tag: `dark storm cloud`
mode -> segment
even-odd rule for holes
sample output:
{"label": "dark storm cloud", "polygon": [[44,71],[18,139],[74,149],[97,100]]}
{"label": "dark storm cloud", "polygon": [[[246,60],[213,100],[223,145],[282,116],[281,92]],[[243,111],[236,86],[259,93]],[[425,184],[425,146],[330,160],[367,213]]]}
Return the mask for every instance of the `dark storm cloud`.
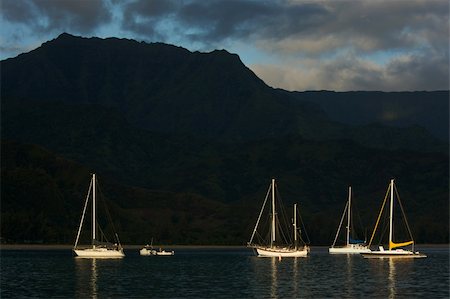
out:
{"label": "dark storm cloud", "polygon": [[2,15],[5,20],[14,23],[32,27],[35,31],[46,32],[55,30],[58,31],[64,31],[69,30],[81,33],[87,33],[92,32],[101,25],[111,21],[111,14],[105,1],[99,0],[83,0],[79,1],[63,0],[24,0],[20,1],[14,0],[2,0]]}
{"label": "dark storm cloud", "polygon": [[[207,51],[217,48],[226,48],[239,54],[252,70],[270,85],[292,90],[317,89],[350,90],[358,89],[373,90],[386,90],[449,89],[449,0],[326,0],[322,1],[308,0],[21,0],[1,0],[3,6],[1,12],[4,31],[7,35],[0,37],[2,51],[10,52],[6,57],[35,48],[41,43],[64,31],[76,34],[125,37],[149,41],[159,41],[176,44],[190,49]],[[251,64],[244,60],[251,56]]]}
{"label": "dark storm cloud", "polygon": [[134,1],[126,3],[124,6],[123,12],[122,27],[126,30],[134,32],[147,38],[160,39],[164,40],[165,38],[162,33],[158,31],[156,27],[159,21],[166,19],[176,8],[175,2],[168,0],[169,1],[150,0],[148,1]]}
{"label": "dark storm cloud", "polygon": [[238,38],[243,39],[251,37],[262,38],[275,38],[280,39],[312,27],[318,26],[329,13],[326,8],[318,4],[310,3],[290,4],[284,1],[223,0],[201,1],[192,0],[183,2],[177,1],[148,1],[131,2],[126,5],[123,27],[128,30],[137,30],[139,34],[145,32],[149,23],[154,26],[160,22],[170,22],[176,32],[186,32],[185,38],[205,43],[220,41],[226,39]]}

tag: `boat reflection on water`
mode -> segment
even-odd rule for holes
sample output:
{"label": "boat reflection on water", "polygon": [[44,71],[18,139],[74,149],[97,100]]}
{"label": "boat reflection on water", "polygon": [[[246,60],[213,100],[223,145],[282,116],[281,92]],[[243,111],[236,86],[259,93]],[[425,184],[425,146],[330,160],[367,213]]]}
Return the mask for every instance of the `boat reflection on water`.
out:
{"label": "boat reflection on water", "polygon": [[75,290],[76,298],[101,298],[101,289],[105,289],[105,283],[115,285],[120,278],[117,274],[120,273],[120,269],[123,265],[123,259],[116,259],[94,258],[86,259],[77,257],[73,259],[75,264],[76,283]]}
{"label": "boat reflection on water", "polygon": [[[253,256],[251,259],[252,272],[254,275],[250,281],[249,280],[250,284],[247,289],[253,289],[261,291],[265,294],[265,297],[272,298],[277,298],[281,297],[280,292],[279,280],[283,273],[280,269],[280,265],[285,261],[281,262],[280,263],[279,258],[271,257],[263,259]],[[294,259],[286,259],[291,261]]]}
{"label": "boat reflection on water", "polygon": [[353,263],[354,255],[350,254],[346,254],[347,276],[347,284],[348,286],[353,285],[354,281],[353,270]]}
{"label": "boat reflection on water", "polygon": [[93,259],[91,262],[91,277],[90,284],[92,292],[91,293],[92,298],[97,298],[98,291],[97,284],[98,275],[97,270],[97,259]]}
{"label": "boat reflection on water", "polygon": [[262,259],[255,256],[251,258],[252,278],[249,282],[248,290],[256,290],[265,294],[264,298],[291,298],[298,297],[299,295],[308,297],[309,292],[304,283],[305,271],[301,270],[307,261],[303,257],[287,258],[271,257]]}
{"label": "boat reflection on water", "polygon": [[401,286],[401,282],[406,280],[413,275],[415,259],[393,258],[389,258],[385,259],[371,259],[370,276],[376,278],[379,287],[383,286],[380,292],[386,291],[384,294],[380,293],[379,295],[386,298],[397,298],[399,297],[404,298],[413,297],[418,294],[412,293],[408,294],[408,290]]}
{"label": "boat reflection on water", "polygon": [[278,285],[278,258],[271,258],[271,286],[270,290],[271,298],[278,298],[278,291],[277,293]]}
{"label": "boat reflection on water", "polygon": [[77,298],[98,298],[98,275],[99,277],[98,268],[98,262],[96,258],[88,259],[78,258],[74,258],[76,271],[77,283],[75,292]]}
{"label": "boat reflection on water", "polygon": [[299,274],[299,269],[298,269],[300,265],[299,264],[299,258],[294,258],[293,261],[293,288],[294,294],[298,294],[299,293],[298,284],[298,280],[300,279]]}
{"label": "boat reflection on water", "polygon": [[395,265],[396,261],[395,259],[389,259],[388,262],[389,266],[388,283],[389,297],[387,298],[395,298],[396,290],[396,284],[395,279],[396,273],[396,269]]}
{"label": "boat reflection on water", "polygon": [[[393,298],[406,295],[399,290],[397,283],[403,281],[408,277],[412,275],[414,267],[413,268],[414,263],[414,259],[398,259],[392,258],[388,260],[388,282],[389,298]],[[409,294],[412,295],[414,294]]]}

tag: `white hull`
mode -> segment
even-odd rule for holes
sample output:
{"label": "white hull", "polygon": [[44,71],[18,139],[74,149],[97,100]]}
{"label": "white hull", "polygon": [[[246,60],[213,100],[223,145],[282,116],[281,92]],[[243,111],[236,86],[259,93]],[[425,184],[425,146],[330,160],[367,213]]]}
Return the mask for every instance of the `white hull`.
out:
{"label": "white hull", "polygon": [[368,253],[362,253],[363,258],[423,258],[427,257],[426,255],[418,252],[415,252],[407,250],[399,249],[395,249],[397,250],[388,250],[372,251]]}
{"label": "white hull", "polygon": [[148,256],[155,255],[156,251],[154,250],[143,248],[139,251],[141,256]]}
{"label": "white hull", "polygon": [[84,258],[121,258],[125,256],[123,249],[118,249],[96,248],[89,248],[87,249],[75,249],[73,250],[75,254],[79,257]]}
{"label": "white hull", "polygon": [[158,251],[157,250],[156,255],[161,256],[170,256],[174,255],[174,251]]}
{"label": "white hull", "polygon": [[174,255],[174,251],[164,251],[166,250],[161,251],[157,251],[153,249],[149,249],[143,248],[140,251],[140,255],[143,256],[172,256]]}
{"label": "white hull", "polygon": [[256,247],[254,248],[256,252],[258,257],[304,257],[308,256],[309,248],[305,246],[301,249],[296,249],[298,250],[293,249],[285,248]]}
{"label": "white hull", "polygon": [[349,244],[351,245],[340,247],[333,247],[329,248],[329,253],[332,254],[354,254],[367,253],[372,251],[366,246],[359,245],[355,244]]}

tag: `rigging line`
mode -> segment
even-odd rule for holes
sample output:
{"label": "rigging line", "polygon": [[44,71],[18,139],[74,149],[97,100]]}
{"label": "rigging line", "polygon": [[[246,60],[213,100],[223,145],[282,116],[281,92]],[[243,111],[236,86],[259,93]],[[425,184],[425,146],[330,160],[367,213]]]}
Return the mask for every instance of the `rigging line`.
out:
{"label": "rigging line", "polygon": [[[268,213],[265,218],[265,222],[259,227],[264,228],[261,232],[256,231],[256,233],[260,235],[262,243],[259,244],[269,244],[270,242],[270,237],[269,237],[271,232],[270,228],[271,224],[271,215],[272,214]],[[265,233],[265,237],[262,236],[264,235],[261,235]]]}
{"label": "rigging line", "polygon": [[[304,224],[300,211],[298,206],[297,205],[297,210],[300,221],[302,225],[303,229],[305,233],[305,234],[306,237],[309,245],[310,241],[306,228],[306,226]],[[301,239],[301,235],[300,233],[300,237]],[[307,242],[302,241],[305,243]]]}
{"label": "rigging line", "polygon": [[[276,188],[276,193],[278,201],[280,208],[278,214],[281,215],[282,223],[279,221],[279,228],[281,231],[285,242],[288,243],[293,243],[292,237],[289,233],[287,238],[286,236],[286,232],[291,231],[290,227],[290,223],[287,216],[285,206],[284,208],[284,203],[280,194],[279,189],[280,188]],[[279,217],[278,217],[278,221],[281,218]]]}
{"label": "rigging line", "polygon": [[384,236],[388,230],[389,228],[389,214],[387,211],[383,210],[382,218],[380,224],[381,229],[380,230],[380,237],[378,243],[378,245],[382,244]]}
{"label": "rigging line", "polygon": [[[100,196],[105,212],[106,210],[107,218],[112,228],[113,232],[113,234],[116,234],[117,231],[115,227],[110,213],[106,203],[106,198],[105,200],[104,195],[100,187],[100,185],[97,179],[97,185],[98,191],[100,195],[99,198]],[[106,240],[106,235],[105,238]]]}
{"label": "rigging line", "polygon": [[87,207],[90,194],[92,187],[92,179],[91,179],[89,187],[87,196],[85,202],[81,219],[78,231],[74,247],[75,249],[78,243],[82,227],[83,222],[84,220],[85,214]]}
{"label": "rigging line", "polygon": [[344,211],[341,218],[340,223],[338,227],[338,229],[336,233],[334,241],[332,245],[333,248],[336,242],[342,225],[344,217],[345,217],[347,208],[348,206],[348,202],[347,200],[345,207],[344,206]]}
{"label": "rigging line", "polygon": [[105,234],[102,229],[101,226],[98,226],[99,229],[101,234],[101,237],[105,239],[106,243],[110,243],[110,242]]}
{"label": "rigging line", "polygon": [[374,236],[379,223],[380,218],[384,208],[387,198],[389,194],[390,187],[390,183],[388,186],[389,186],[386,192],[385,197],[383,201],[381,209],[379,214],[370,240],[368,246],[370,247],[371,243],[372,245],[373,238]]}
{"label": "rigging line", "polygon": [[[281,222],[279,219],[279,218],[277,215],[278,221],[278,229],[284,242],[287,244],[293,243],[292,242],[291,238],[286,236],[286,232],[285,229],[283,229]],[[288,236],[290,236],[289,234]]]}
{"label": "rigging line", "polygon": [[251,244],[253,240],[255,234],[257,230],[258,226],[260,220],[266,204],[268,198],[270,193],[271,187],[272,186],[269,186],[264,202],[259,215],[255,226],[250,240],[248,243]]}
{"label": "rigging line", "polygon": [[[387,219],[384,219],[384,227],[382,231],[381,231],[379,243],[377,244],[381,244],[384,236],[388,230],[389,224],[388,226],[388,221],[385,220]],[[384,217],[386,218],[388,217]]]}
{"label": "rigging line", "polygon": [[[363,232],[365,227],[366,228],[367,227],[363,225],[363,223],[362,218],[360,213],[359,210],[355,204],[353,204],[354,208],[353,211],[355,211],[356,208],[356,213],[357,217],[359,224],[359,229],[362,234]],[[358,234],[356,234],[357,239],[358,238]],[[365,240],[367,237],[368,236],[365,236]],[[354,215],[355,213],[353,213],[353,214]],[[352,219],[354,219],[353,217]]]}
{"label": "rigging line", "polygon": [[400,204],[401,209],[406,225],[407,228],[411,239],[412,240],[414,241],[414,239],[409,225],[407,220],[406,215],[403,208],[398,191],[395,185],[394,184],[394,189],[397,196],[397,198]]}
{"label": "rigging line", "polygon": [[[352,190],[352,205],[351,209],[350,214],[351,221],[349,230],[350,232],[350,238],[354,239],[355,240],[359,239],[359,236],[358,231],[360,227],[363,227],[362,223],[357,204],[357,201],[354,200],[355,196],[354,197],[354,193]],[[355,218],[356,216],[357,220],[355,222]]]}

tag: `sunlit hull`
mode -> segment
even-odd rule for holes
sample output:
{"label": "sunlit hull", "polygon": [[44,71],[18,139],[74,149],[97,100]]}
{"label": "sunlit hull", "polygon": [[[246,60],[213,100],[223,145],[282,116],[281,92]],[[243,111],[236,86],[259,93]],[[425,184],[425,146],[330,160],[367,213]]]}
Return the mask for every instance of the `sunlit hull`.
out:
{"label": "sunlit hull", "polygon": [[367,253],[372,251],[366,246],[355,244],[349,244],[351,245],[340,247],[333,247],[329,248],[329,253],[332,254],[354,254]]}
{"label": "sunlit hull", "polygon": [[174,251],[167,251],[163,250],[161,251],[157,251],[153,249],[149,249],[143,248],[140,251],[140,255],[143,256],[156,256],[154,255],[161,256],[170,256],[174,255]]}
{"label": "sunlit hull", "polygon": [[307,256],[309,251],[309,247],[306,246],[301,249],[296,249],[298,250],[287,248],[277,248],[255,247],[254,249],[258,257],[305,257]]}
{"label": "sunlit hull", "polygon": [[97,248],[89,248],[85,249],[75,249],[73,250],[76,256],[82,258],[121,258],[125,256],[123,249],[117,249]]}
{"label": "sunlit hull", "polygon": [[156,255],[161,256],[170,256],[174,255],[174,251],[158,251],[157,250]]}
{"label": "sunlit hull", "polygon": [[156,254],[156,250],[149,249],[143,248],[139,251],[141,256],[151,256]]}
{"label": "sunlit hull", "polygon": [[428,257],[424,254],[407,250],[399,249],[394,250],[372,251],[368,253],[362,253],[363,258],[424,258]]}

